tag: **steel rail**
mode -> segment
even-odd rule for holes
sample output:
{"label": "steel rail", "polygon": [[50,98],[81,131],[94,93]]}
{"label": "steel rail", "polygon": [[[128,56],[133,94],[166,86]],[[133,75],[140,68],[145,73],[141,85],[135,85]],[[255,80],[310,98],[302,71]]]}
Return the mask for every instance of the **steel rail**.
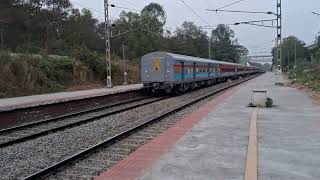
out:
{"label": "steel rail", "polygon": [[30,127],[32,126],[44,124],[53,121],[55,121],[63,119],[68,118],[75,116],[92,112],[100,110],[107,108],[110,108],[137,101],[149,98],[151,97],[143,97],[141,98],[136,98],[132,100],[122,102],[106,105],[101,106],[99,107],[88,109],[81,111],[76,112],[50,118],[42,120],[29,123],[16,126],[0,130],[0,135],[4,133]]}
{"label": "steel rail", "polygon": [[0,148],[6,147],[32,139],[33,139],[46,135],[62,130],[70,128],[77,126],[105,117],[119,113],[126,111],[145,105],[159,101],[160,101],[166,98],[157,98],[157,99],[146,102],[141,103],[117,110],[112,111],[101,115],[98,115],[94,117],[84,119],[79,121],[56,127],[45,130],[29,135],[23,136],[19,138],[11,140],[5,142],[0,144]]}
{"label": "steel rail", "polygon": [[118,140],[127,136],[135,132],[140,129],[142,129],[146,126],[150,124],[160,120],[172,114],[190,106],[196,103],[217,93],[235,86],[258,76],[260,75],[258,74],[238,81],[234,83],[230,84],[226,86],[220,87],[213,91],[209,93],[187,102],[178,107],[174,108],[174,109],[162,112],[158,115],[155,117],[150,117],[152,118],[147,117],[148,120],[136,126],[117,134],[112,137],[108,138],[108,139],[88,148],[62,160],[62,161],[56,163],[33,174],[27,177],[23,178],[25,180],[31,180],[38,179],[45,176],[50,175],[50,174],[78,159],[81,159],[83,156],[95,151],[100,148],[104,147],[104,146],[112,144]]}

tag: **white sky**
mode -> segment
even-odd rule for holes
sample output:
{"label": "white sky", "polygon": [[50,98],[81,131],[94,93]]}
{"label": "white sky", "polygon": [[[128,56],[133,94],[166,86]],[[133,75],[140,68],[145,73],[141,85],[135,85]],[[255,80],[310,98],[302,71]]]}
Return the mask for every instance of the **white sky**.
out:
{"label": "white sky", "polygon": [[[304,41],[307,45],[312,44],[315,39],[315,37],[320,30],[320,16],[316,16],[310,12],[314,11],[320,13],[320,0],[283,0],[283,37],[293,35]],[[110,4],[114,4],[119,6],[137,9],[141,9],[151,2],[157,2],[163,6],[167,14],[167,22],[166,27],[173,31],[176,27],[181,25],[183,21],[192,21],[201,26],[207,26],[204,22],[190,11],[180,0],[110,0]],[[273,19],[276,17],[272,15],[265,15],[230,13],[218,13],[206,11],[205,8],[215,9],[231,3],[237,0],[183,0],[188,4],[203,18],[212,25],[223,23],[224,24],[232,24],[236,22],[256,20],[267,19]],[[276,29],[259,27],[246,25],[241,25],[237,26],[230,26],[234,31],[241,44],[248,48],[251,55],[269,54],[271,49],[275,44],[274,40],[276,37]],[[246,0],[224,9],[229,10],[263,11],[271,11],[276,12],[276,0]],[[98,11],[103,12],[103,0],[71,0],[72,3],[79,3],[85,6],[89,7]],[[110,12],[112,19],[117,18],[122,9],[110,8]],[[93,11],[94,16],[98,18],[102,22],[104,15]],[[81,8],[81,6],[74,4],[74,7]]]}

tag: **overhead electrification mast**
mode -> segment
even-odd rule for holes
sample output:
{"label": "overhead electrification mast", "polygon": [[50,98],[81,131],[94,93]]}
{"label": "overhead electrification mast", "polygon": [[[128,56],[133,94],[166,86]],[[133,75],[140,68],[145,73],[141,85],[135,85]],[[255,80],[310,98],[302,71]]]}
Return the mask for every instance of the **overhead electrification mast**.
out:
{"label": "overhead electrification mast", "polygon": [[282,7],[281,0],[277,0],[277,54],[276,52],[277,58],[276,57],[277,61],[277,66],[279,67],[277,67],[279,71],[282,71],[282,49],[281,45],[282,39],[282,10],[281,5]]}
{"label": "overhead electrification mast", "polygon": [[109,7],[108,0],[104,0],[104,5],[105,23],[105,36],[106,54],[107,72],[107,86],[108,88],[112,88],[111,71],[111,55],[110,44],[110,40],[109,19]]}

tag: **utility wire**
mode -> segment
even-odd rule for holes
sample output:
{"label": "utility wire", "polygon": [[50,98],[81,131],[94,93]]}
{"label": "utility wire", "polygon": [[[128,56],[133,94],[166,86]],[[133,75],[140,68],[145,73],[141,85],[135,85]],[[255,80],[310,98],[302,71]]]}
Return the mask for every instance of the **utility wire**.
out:
{"label": "utility wire", "polygon": [[224,12],[239,13],[244,13],[259,14],[271,14],[276,15],[276,14],[270,11],[266,12],[258,11],[249,11],[233,10],[218,10],[210,9],[206,9],[204,10],[211,11],[220,12]]}
{"label": "utility wire", "polygon": [[272,26],[264,25],[256,24],[242,23],[245,24],[255,26],[263,27],[274,28],[278,28],[276,26]]}
{"label": "utility wire", "polygon": [[[203,29],[215,29],[216,26],[217,28],[220,24],[219,25],[207,26],[203,26]],[[236,24],[234,24],[223,24],[221,25],[232,26]]]}
{"label": "utility wire", "polygon": [[131,6],[137,7],[136,4],[135,4],[128,0],[122,0],[126,2],[128,2],[126,3],[133,5]]}
{"label": "utility wire", "polygon": [[[104,16],[104,12],[99,11],[97,10],[84,5],[73,1],[69,1],[72,3],[80,6],[84,8],[88,9],[97,13],[103,14]],[[129,10],[134,11],[140,11],[140,10],[129,8],[118,6],[114,5],[110,5],[111,7],[115,7],[117,8]],[[116,19],[115,18],[111,16],[112,19]]]}
{"label": "utility wire", "polygon": [[141,10],[134,9],[125,7],[117,6],[112,4],[111,7],[115,7],[116,8],[129,10],[134,11],[136,11],[140,12]]}
{"label": "utility wire", "polygon": [[230,6],[241,2],[246,0],[239,0],[237,1],[236,1],[230,4],[224,6],[217,9],[215,10],[217,11]]}
{"label": "utility wire", "polygon": [[76,2],[71,1],[71,3],[78,5],[82,7],[93,11],[101,14],[105,14],[103,12],[96,10],[92,8],[88,7]]}
{"label": "utility wire", "polygon": [[264,19],[260,20],[248,21],[244,21],[240,23],[245,23],[258,22],[264,22],[271,21],[275,21],[278,19]]}
{"label": "utility wire", "polygon": [[315,12],[311,12],[314,14],[320,16],[320,14]]}
{"label": "utility wire", "polygon": [[209,26],[211,25],[203,18],[189,5],[183,0],[179,0],[186,6],[199,18],[206,24]]}

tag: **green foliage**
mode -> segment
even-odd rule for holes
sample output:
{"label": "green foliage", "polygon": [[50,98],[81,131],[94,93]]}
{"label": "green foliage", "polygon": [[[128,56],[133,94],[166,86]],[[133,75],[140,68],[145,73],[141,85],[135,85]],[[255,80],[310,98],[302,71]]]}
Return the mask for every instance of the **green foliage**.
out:
{"label": "green foliage", "polygon": [[2,76],[0,76],[0,94],[7,97],[21,95],[26,95],[60,91],[72,85],[77,83],[90,81],[92,76],[92,71],[87,68],[81,63],[71,58],[64,58],[40,57],[22,55],[18,55],[14,57],[10,56],[8,52],[0,52],[0,71],[2,72]]}
{"label": "green foliage", "polygon": [[82,64],[86,65],[89,68],[94,72],[96,78],[103,79],[104,79],[104,75],[106,74],[106,68],[107,66],[105,60],[100,57],[96,52],[90,51],[87,47],[83,46],[81,47],[80,47],[73,49],[72,53],[72,57],[73,57]]}
{"label": "green foliage", "polygon": [[[5,5],[0,4],[1,9],[0,14],[3,18],[5,22],[5,46],[15,52],[37,54],[52,54],[68,56],[78,54],[75,52],[84,47],[86,52],[91,60],[85,60],[80,56],[81,61],[88,61],[91,68],[97,69],[97,65],[93,64],[91,59],[100,59],[91,54],[94,51],[102,55],[105,50],[104,31],[105,27],[104,22],[99,23],[88,9],[79,10],[73,9],[69,0],[31,0],[27,1],[17,0],[6,0]],[[120,57],[122,56],[122,45],[125,44],[127,48],[126,55],[128,59],[135,59],[139,58],[147,53],[160,50],[201,57],[208,57],[208,44],[210,40],[212,54],[212,58],[225,61],[238,62],[240,56],[246,54],[247,50],[243,47],[239,45],[233,31],[227,25],[220,25],[213,31],[211,40],[201,26],[197,26],[192,22],[185,22],[172,33],[169,31],[164,31],[164,26],[166,22],[166,13],[163,7],[157,3],[151,3],[142,9],[141,13],[129,12],[122,11],[119,18],[112,22],[116,26],[111,28],[114,36],[119,32],[129,31],[129,32],[111,39],[111,52]]]}
{"label": "green foliage", "polygon": [[[166,21],[166,16],[163,7],[156,3],[151,3],[143,9],[141,14],[132,12],[122,12],[119,18],[114,22],[115,26],[112,31],[116,33],[126,31],[132,31],[129,33],[124,34],[121,36],[115,37],[112,41],[112,51],[115,52],[118,56],[122,56],[122,44],[125,44],[128,48],[127,57],[131,59],[140,57],[152,51],[156,51],[160,49],[162,44],[161,44],[163,37],[162,38],[163,27]],[[104,25],[99,25],[100,29],[99,32],[103,32]]]}
{"label": "green foliage", "polygon": [[[4,48],[21,55],[12,56],[6,52],[0,52],[1,71],[4,75],[0,77],[0,96],[10,96],[42,93],[59,91],[74,85],[92,81],[105,82],[106,71],[105,50],[105,27],[104,22],[99,22],[88,9],[74,9],[69,0],[2,0],[0,4],[0,28],[4,30]],[[207,58],[208,54],[208,43],[211,43],[212,58],[225,61],[237,62],[240,55],[247,53],[246,49],[238,44],[233,31],[227,26],[221,25],[211,32],[214,38],[210,39],[204,29],[191,22],[185,22],[173,32],[163,29],[166,22],[166,13],[163,7],[157,3],[150,3],[138,13],[121,11],[119,18],[111,22],[116,26],[111,28],[113,36],[120,32],[129,32],[111,38],[112,68],[113,83],[117,85],[121,84],[123,79],[123,71],[120,58],[122,54],[122,45],[126,45],[126,57],[128,66],[129,81],[135,83],[139,81],[139,60],[141,56],[153,51],[165,51]],[[48,55],[53,54],[57,56]]]}
{"label": "green foliage", "polygon": [[238,43],[238,39],[236,38],[235,37],[234,31],[230,29],[227,25],[219,24],[216,29],[212,30],[212,34],[210,40],[213,45],[212,46],[212,51],[214,55],[214,59],[218,59],[222,61],[232,62],[237,63],[240,61],[240,57],[248,54],[248,50],[244,47],[242,46]]}
{"label": "green foliage", "polygon": [[273,100],[271,98],[267,98],[266,101],[266,107],[272,107],[273,105]]}
{"label": "green foliage", "polygon": [[208,57],[208,38],[206,33],[202,28],[197,26],[192,22],[183,22],[181,28],[177,28],[175,32],[175,36],[173,38],[174,45],[172,51],[173,52],[186,55],[202,57]]}
{"label": "green foliage", "polygon": [[[295,51],[296,53],[297,60],[296,64],[299,65],[301,64],[302,65],[310,61],[310,55],[308,50],[305,46],[305,43],[294,36],[290,36],[288,37],[283,39],[282,48],[282,66],[284,71],[288,71],[288,69],[293,69],[295,64]],[[276,50],[274,47],[272,50],[273,58],[274,63],[276,60]],[[296,48],[296,52],[295,50]]]}
{"label": "green foliage", "polygon": [[[312,63],[320,63],[320,41],[316,44],[312,46],[314,47],[312,49],[311,47],[310,53],[312,57]],[[320,39],[320,35],[319,38]]]}
{"label": "green foliage", "polygon": [[289,79],[293,80],[294,83],[298,83],[301,84],[306,85],[314,90],[319,91],[320,83],[320,66],[319,64],[315,64],[313,65],[307,65],[299,66],[295,69],[291,70],[289,73]]}

